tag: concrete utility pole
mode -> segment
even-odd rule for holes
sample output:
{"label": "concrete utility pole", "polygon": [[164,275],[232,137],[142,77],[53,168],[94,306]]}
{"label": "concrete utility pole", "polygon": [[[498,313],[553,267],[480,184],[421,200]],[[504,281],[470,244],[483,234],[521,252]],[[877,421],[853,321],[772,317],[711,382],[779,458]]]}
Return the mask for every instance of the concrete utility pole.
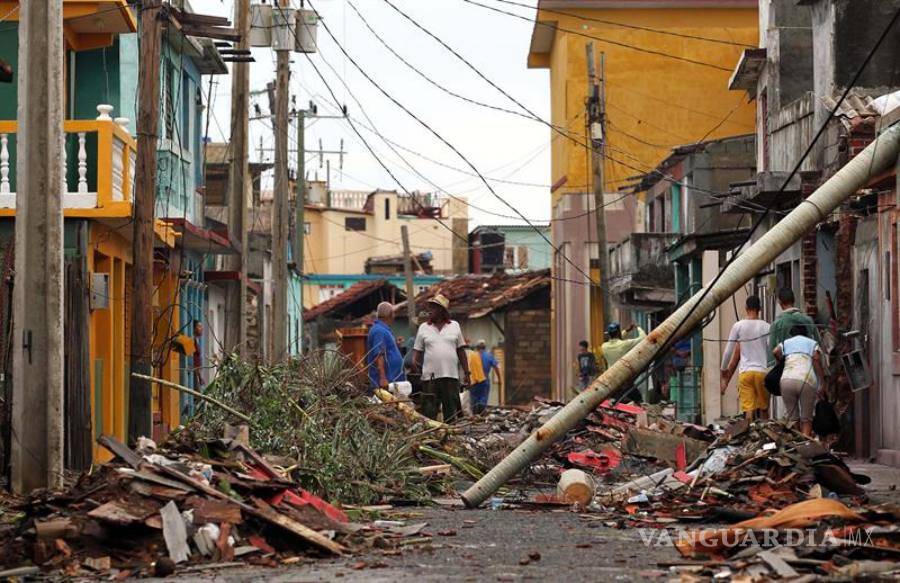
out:
{"label": "concrete utility pole", "polygon": [[604,325],[612,321],[612,303],[609,291],[609,260],[605,219],[604,180],[605,110],[604,56],[601,52],[600,78],[599,83],[595,72],[594,49],[592,41],[586,44],[586,55],[588,82],[588,96],[586,104],[586,110],[591,142],[591,157],[593,173],[593,187],[598,257],[598,266],[600,273],[600,292],[602,300],[602,313]]}
{"label": "concrete utility pole", "polygon": [[411,252],[410,247],[408,229],[407,225],[402,225],[401,230],[404,259],[404,269],[406,281],[407,309],[407,315],[411,332],[414,333],[416,321],[416,316],[415,295],[413,281],[413,276]]}
{"label": "concrete utility pole", "polygon": [[[137,146],[133,217],[133,252],[131,313],[130,372],[152,376],[152,354],[153,346],[152,323],[154,319],[152,302],[153,284],[154,211],[157,165],[157,145],[159,126],[160,51],[163,13],[160,0],[144,0],[140,13],[140,31],[141,63],[138,93]],[[142,436],[150,436],[152,432],[151,401],[151,383],[145,379],[131,378],[129,382],[128,439],[133,442]]]}
{"label": "concrete utility pole", "polygon": [[470,507],[478,506],[598,406],[647,367],[662,350],[698,325],[714,310],[794,243],[825,219],[849,197],[867,184],[869,180],[895,165],[900,151],[900,124],[888,129],[750,247],[742,252],[724,271],[718,281],[708,290],[701,290],[679,308],[635,347],[594,381],[591,386],[570,402],[462,495],[463,502]]}
{"label": "concrete utility pole", "polygon": [[[287,356],[288,286],[288,272],[287,257],[289,212],[288,199],[289,190],[288,169],[289,90],[290,64],[290,54],[292,47],[276,47],[277,63],[274,129],[275,133],[274,179],[274,199],[272,209],[272,229],[273,297],[273,361],[279,361]],[[290,8],[289,0],[281,0],[281,8]]]}
{"label": "concrete utility pole", "polygon": [[297,350],[298,354],[303,354],[304,327],[302,314],[304,297],[303,293],[305,269],[304,255],[305,251],[305,208],[306,192],[305,169],[305,125],[307,110],[297,109],[297,148],[296,205],[296,224],[294,238],[294,247],[293,251],[295,268],[300,277],[299,294],[298,300],[300,310]]}
{"label": "concrete utility pole", "polygon": [[[241,254],[231,257],[229,262],[232,270],[240,272],[240,282],[228,289],[226,317],[225,346],[228,351],[238,350],[242,356],[247,356],[247,324],[246,315],[248,295],[247,281],[249,250],[248,207],[250,198],[249,149],[249,89],[250,79],[249,62],[233,62],[232,75],[232,94],[229,181],[228,200],[228,223],[230,235],[240,237]],[[249,14],[250,0],[235,0],[235,27],[242,37],[236,44],[237,49],[245,50],[249,48],[250,19]]]}
{"label": "concrete utility pole", "polygon": [[13,362],[12,435],[11,451],[12,487],[15,492],[24,494],[38,488],[62,488],[63,481],[64,424],[63,274],[63,223],[62,202],[65,186],[63,155],[63,1],[20,2],[17,132],[15,255]]}

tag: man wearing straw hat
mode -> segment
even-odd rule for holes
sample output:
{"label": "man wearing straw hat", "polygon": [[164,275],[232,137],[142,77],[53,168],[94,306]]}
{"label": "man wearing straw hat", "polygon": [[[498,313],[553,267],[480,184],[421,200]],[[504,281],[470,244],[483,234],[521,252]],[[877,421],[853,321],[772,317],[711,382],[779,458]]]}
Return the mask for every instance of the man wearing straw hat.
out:
{"label": "man wearing straw hat", "polygon": [[433,419],[437,419],[438,413],[442,411],[444,422],[450,422],[456,419],[461,413],[459,367],[463,369],[465,386],[470,384],[470,372],[465,350],[465,341],[459,325],[456,321],[450,319],[449,308],[449,300],[440,293],[427,300],[428,320],[419,326],[414,345],[414,367],[420,371],[423,384],[421,399],[421,409],[423,414]]}

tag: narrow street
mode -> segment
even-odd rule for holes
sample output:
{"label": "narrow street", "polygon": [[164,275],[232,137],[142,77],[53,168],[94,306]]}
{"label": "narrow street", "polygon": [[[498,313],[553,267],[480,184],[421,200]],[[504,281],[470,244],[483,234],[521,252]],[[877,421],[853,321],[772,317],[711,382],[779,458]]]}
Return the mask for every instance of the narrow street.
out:
{"label": "narrow street", "polygon": [[[678,574],[668,566],[686,562],[672,546],[647,544],[642,536],[649,537],[651,533],[632,528],[614,528],[606,526],[598,514],[577,512],[570,509],[542,510],[467,510],[459,505],[452,507],[398,509],[385,515],[389,520],[400,519],[409,523],[427,523],[426,533],[432,535],[429,542],[383,551],[375,550],[340,559],[314,560],[296,565],[271,569],[248,568],[242,566],[181,575],[183,581],[226,581],[232,583],[266,580],[274,582],[333,581],[339,578],[380,582],[403,581],[511,581],[546,580],[589,581],[605,580],[628,581],[656,580]],[[900,469],[868,463],[849,463],[851,470],[871,476],[873,482],[864,488],[873,502],[900,504]]]}

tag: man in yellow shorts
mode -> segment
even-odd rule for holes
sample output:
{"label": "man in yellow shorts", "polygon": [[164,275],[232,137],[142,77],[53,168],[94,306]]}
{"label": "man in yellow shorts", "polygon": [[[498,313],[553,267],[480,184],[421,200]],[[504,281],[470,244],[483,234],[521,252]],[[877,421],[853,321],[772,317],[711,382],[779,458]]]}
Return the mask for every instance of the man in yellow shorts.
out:
{"label": "man in yellow shorts", "polygon": [[723,356],[720,387],[723,396],[735,371],[739,370],[738,383],[738,394],[740,409],[748,419],[767,419],[770,397],[763,383],[767,372],[769,324],[760,318],[761,305],[758,297],[751,295],[746,300],[746,318],[734,323]]}

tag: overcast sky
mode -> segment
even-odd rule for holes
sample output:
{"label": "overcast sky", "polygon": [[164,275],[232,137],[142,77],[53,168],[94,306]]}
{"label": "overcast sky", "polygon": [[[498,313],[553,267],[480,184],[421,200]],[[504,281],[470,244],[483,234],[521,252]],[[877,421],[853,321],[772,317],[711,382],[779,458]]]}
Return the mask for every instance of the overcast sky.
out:
{"label": "overcast sky", "polygon": [[[441,85],[460,95],[501,107],[518,109],[514,104],[382,0],[315,0],[306,4],[317,9],[341,45],[374,81],[466,156],[479,171],[489,177],[527,183],[535,186],[492,183],[496,192],[532,220],[545,220],[549,217],[550,129],[537,122],[465,102],[431,85],[392,55],[371,33],[350,6],[351,1],[369,24],[397,53]],[[469,208],[475,224],[516,223],[513,212],[493,196],[459,156],[387,98],[354,67],[320,24],[318,32],[319,53],[310,56],[365,138],[406,190],[435,191],[437,186],[489,212]],[[549,119],[549,71],[527,69],[526,60],[531,32],[529,23],[456,0],[391,0],[397,7],[460,53],[484,74],[542,118]],[[332,189],[402,189],[374,159],[344,119],[323,119],[307,123],[306,149],[317,149],[320,139],[325,150],[338,150],[342,138],[346,152],[341,172],[337,155],[332,157]],[[317,103],[319,114],[335,114],[337,105],[305,55],[293,53],[292,94],[297,93],[297,104]],[[228,137],[231,78],[222,75],[215,80],[210,136],[215,142]],[[274,76],[274,53],[267,49],[253,49],[256,61],[251,67],[251,90],[261,90]],[[195,12],[233,17],[233,0],[191,0]],[[252,159],[258,159],[260,139],[266,148],[273,147],[272,129],[263,121],[252,121]],[[360,102],[379,133],[396,144],[441,164],[437,164],[401,148],[396,148],[421,176],[412,171],[381,139],[365,127],[371,124],[352,96]],[[325,177],[325,168],[318,170],[318,158],[307,157],[308,175]],[[264,93],[252,99],[268,114],[268,99]],[[533,10],[517,9],[521,13],[533,18]]]}

